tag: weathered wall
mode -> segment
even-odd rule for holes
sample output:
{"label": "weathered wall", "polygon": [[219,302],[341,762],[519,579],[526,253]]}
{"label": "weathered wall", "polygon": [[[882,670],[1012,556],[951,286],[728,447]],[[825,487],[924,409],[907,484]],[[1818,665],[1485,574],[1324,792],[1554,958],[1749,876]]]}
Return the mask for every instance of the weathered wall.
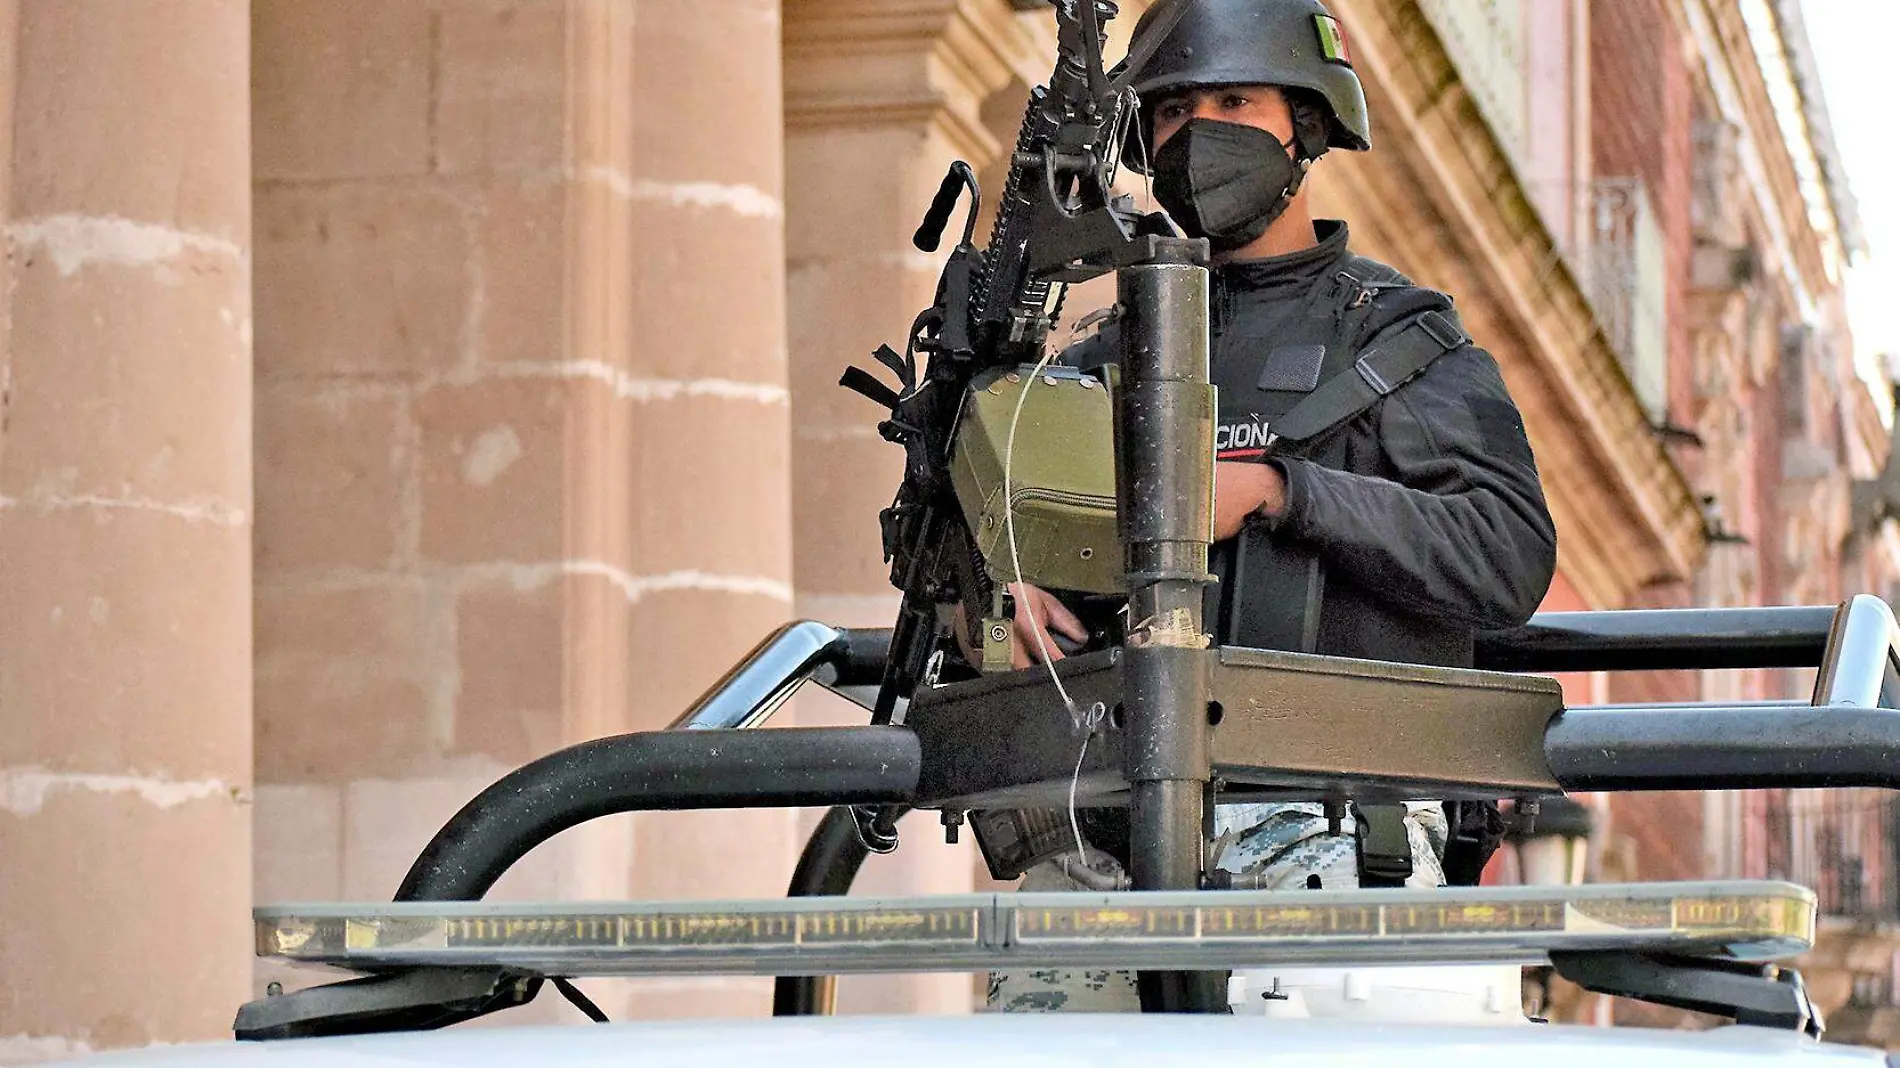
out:
{"label": "weathered wall", "polygon": [[[17,79],[18,0],[0,0],[0,160],[6,163],[0,167],[0,227],[11,217],[12,157],[14,114]],[[4,461],[11,390],[11,315],[0,313],[0,461]]]}
{"label": "weathered wall", "polygon": [[[392,5],[365,0],[265,0],[255,5],[258,216],[258,678],[260,899],[386,896],[433,829],[495,775],[582,738],[662,725],[790,609],[790,555],[777,4],[763,0],[706,5],[667,0],[450,0]],[[761,895],[779,890],[792,865],[792,813],[624,818],[571,834],[525,862],[500,892],[551,897]],[[659,984],[605,998],[614,1014],[757,1011],[767,988],[751,981]],[[697,73],[725,70],[715,91]]]}
{"label": "weathered wall", "polygon": [[251,746],[251,267],[246,5],[238,0],[25,0],[0,6],[6,146],[7,335],[0,371],[0,727],[0,1059],[12,1064],[104,1047],[219,1037],[248,984]]}

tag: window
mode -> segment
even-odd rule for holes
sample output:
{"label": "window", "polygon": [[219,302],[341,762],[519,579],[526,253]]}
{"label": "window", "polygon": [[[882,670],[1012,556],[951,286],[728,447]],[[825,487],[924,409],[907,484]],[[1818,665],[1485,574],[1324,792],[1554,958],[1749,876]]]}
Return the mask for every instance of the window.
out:
{"label": "window", "polygon": [[1593,188],[1594,239],[1591,246],[1589,269],[1591,297],[1611,345],[1621,359],[1644,409],[1654,423],[1663,423],[1668,399],[1666,293],[1666,253],[1663,235],[1643,182],[1635,177],[1598,179]]}

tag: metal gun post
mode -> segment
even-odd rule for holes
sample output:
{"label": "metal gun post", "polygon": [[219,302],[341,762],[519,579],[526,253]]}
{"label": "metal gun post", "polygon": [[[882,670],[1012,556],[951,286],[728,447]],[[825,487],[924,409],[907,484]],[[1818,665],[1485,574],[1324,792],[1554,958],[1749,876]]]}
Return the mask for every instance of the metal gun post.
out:
{"label": "metal gun post", "polygon": [[[1203,820],[1210,770],[1209,680],[1203,612],[1212,524],[1213,408],[1209,374],[1208,276],[1202,242],[1156,240],[1153,258],[1117,271],[1123,345],[1116,417],[1119,514],[1126,555],[1130,623],[1124,671],[1125,774],[1130,783],[1131,876],[1137,890],[1198,890],[1203,864]],[[1226,998],[1211,974],[1144,973],[1141,977],[1143,1011],[1221,1011]]]}

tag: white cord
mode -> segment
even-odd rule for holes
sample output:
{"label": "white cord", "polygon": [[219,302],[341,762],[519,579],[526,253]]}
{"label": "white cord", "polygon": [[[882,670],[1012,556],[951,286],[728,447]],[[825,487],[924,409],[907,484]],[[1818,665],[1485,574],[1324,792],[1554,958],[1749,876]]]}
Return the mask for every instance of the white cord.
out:
{"label": "white cord", "polygon": [[1087,727],[1072,776],[1067,799],[1067,813],[1081,863],[1085,866],[1089,865],[1086,843],[1080,832],[1077,801],[1079,778],[1092,737],[1104,714],[1105,710],[1101,702],[1097,702],[1091,706],[1085,721]]}
{"label": "white cord", "polygon": [[1154,201],[1153,188],[1153,155],[1149,141],[1150,129],[1143,124],[1141,112],[1142,105],[1138,96],[1132,88],[1128,92],[1128,99],[1131,104],[1135,131],[1134,145],[1140,153],[1143,179],[1146,201],[1143,206],[1144,210],[1152,210],[1157,206]]}
{"label": "white cord", "polygon": [[[1072,833],[1075,838],[1078,856],[1084,865],[1088,865],[1088,853],[1084,838],[1080,833],[1077,800],[1080,773],[1093,735],[1105,713],[1102,702],[1095,702],[1085,715],[1069,695],[1051,658],[1046,634],[1036,619],[1031,598],[1022,597],[1017,607],[1026,614],[1044,664],[1077,730],[1083,731],[1083,739],[1069,786],[1067,812]],[[1010,422],[1005,444],[1003,471],[1003,498],[1005,510],[1005,534],[1010,554],[1011,572],[1018,582],[1022,581],[1018,544],[1014,524],[1013,490],[1012,477],[1014,445],[1019,422],[1027,397],[1056,353],[1052,350],[1045,353],[1022,386]]]}
{"label": "white cord", "polygon": [[[1018,424],[1027,398],[1044,369],[1056,354],[1051,349],[1045,353],[1021,388],[1010,422],[1006,439],[1003,468],[1003,495],[1006,539],[1010,553],[1011,573],[1019,584],[1023,582],[1014,522],[1012,475],[1013,452]],[[1075,726],[1080,730],[1084,718],[1063,684],[1050,656],[1048,638],[1036,620],[1031,597],[1020,598],[1018,608],[1027,614],[1031,632],[1036,642],[1043,662]]]}

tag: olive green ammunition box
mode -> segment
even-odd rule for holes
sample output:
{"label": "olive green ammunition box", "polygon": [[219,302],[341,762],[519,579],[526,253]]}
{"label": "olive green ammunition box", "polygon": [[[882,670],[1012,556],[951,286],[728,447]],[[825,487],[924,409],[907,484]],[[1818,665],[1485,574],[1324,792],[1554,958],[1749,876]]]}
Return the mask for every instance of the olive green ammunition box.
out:
{"label": "olive green ammunition box", "polygon": [[[1017,425],[1009,477],[1018,557],[1023,580],[1045,588],[1100,593],[1123,591],[1123,553],[1117,530],[1116,473],[1111,396],[1099,380],[1069,368],[1049,367],[1030,386]],[[960,424],[952,464],[953,487],[991,578],[999,582],[1016,581],[1006,534],[1003,474],[1012,418],[1031,366],[983,375],[974,382]]]}

